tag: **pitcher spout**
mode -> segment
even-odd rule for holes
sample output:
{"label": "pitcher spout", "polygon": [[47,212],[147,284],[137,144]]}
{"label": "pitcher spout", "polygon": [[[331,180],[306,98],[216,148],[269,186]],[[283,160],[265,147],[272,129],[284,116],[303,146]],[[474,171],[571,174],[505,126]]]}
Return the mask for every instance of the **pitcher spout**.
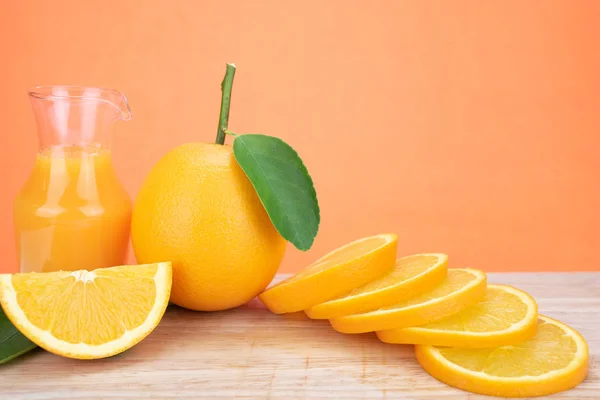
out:
{"label": "pitcher spout", "polygon": [[37,86],[32,88],[28,92],[36,118],[41,147],[60,145],[86,146],[93,145],[110,146],[110,134],[114,121],[121,120],[127,121],[133,117],[126,97],[120,92],[116,90],[97,87],[69,86]]}
{"label": "pitcher spout", "polygon": [[132,113],[128,103],[127,99],[124,94],[118,91],[114,90],[106,89],[102,89],[107,92],[106,94],[108,98],[106,99],[110,104],[114,106],[116,111],[118,111],[118,118],[124,121],[129,121],[132,117]]}

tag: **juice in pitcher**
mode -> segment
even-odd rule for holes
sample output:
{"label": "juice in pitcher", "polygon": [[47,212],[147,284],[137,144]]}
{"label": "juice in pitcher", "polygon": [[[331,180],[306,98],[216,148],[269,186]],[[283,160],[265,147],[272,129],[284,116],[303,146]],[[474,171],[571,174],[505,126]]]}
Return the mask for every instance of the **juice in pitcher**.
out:
{"label": "juice in pitcher", "polygon": [[130,111],[124,98],[119,92],[97,88],[64,87],[38,87],[29,92],[36,117],[40,146],[32,172],[14,201],[14,219],[18,261],[22,272],[47,272],[61,270],[91,269],[124,264],[128,247],[131,212],[131,200],[119,180],[113,166],[110,146],[111,126],[116,119],[130,119]]}

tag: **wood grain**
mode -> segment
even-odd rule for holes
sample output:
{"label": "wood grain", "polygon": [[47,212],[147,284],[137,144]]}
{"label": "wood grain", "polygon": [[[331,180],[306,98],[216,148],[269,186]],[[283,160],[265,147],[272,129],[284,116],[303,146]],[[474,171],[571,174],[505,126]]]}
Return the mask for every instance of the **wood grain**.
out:
{"label": "wood grain", "polygon": [[[490,397],[473,395],[447,386],[427,375],[415,361],[411,346],[391,345],[380,343],[373,334],[345,335],[334,332],[325,321],[311,321],[301,313],[279,316],[266,311],[256,299],[247,306],[226,312],[202,313],[188,311],[174,307],[170,308],[158,328],[143,342],[123,354],[109,359],[90,361],[80,361],[63,358],[38,350],[0,367],[0,399],[73,399],[186,398],[293,399],[297,398],[326,399],[418,399],[461,400],[490,399]],[[541,313],[560,319],[580,331],[589,343],[591,354],[590,372],[586,381],[577,388],[551,397],[555,399],[600,399],[600,273],[524,273],[520,274],[489,274],[489,282],[511,284],[529,292],[537,299]]]}

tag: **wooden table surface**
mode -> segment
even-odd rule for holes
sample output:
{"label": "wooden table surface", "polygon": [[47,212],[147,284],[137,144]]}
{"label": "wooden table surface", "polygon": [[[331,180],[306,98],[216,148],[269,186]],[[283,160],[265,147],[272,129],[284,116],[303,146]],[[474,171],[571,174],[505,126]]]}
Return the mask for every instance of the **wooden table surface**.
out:
{"label": "wooden table surface", "polygon": [[[311,321],[301,313],[279,316],[266,311],[256,299],[247,306],[225,312],[201,313],[171,307],[157,329],[145,340],[127,352],[109,359],[86,361],[66,359],[38,350],[32,352],[0,367],[0,399],[77,399],[184,398],[201,399],[224,398],[269,399],[319,398],[324,399],[416,399],[461,400],[491,399],[491,397],[474,395],[447,386],[435,380],[422,370],[415,360],[411,346],[382,344],[373,334],[343,335],[332,330],[326,321]],[[519,274],[489,274],[490,283],[507,283],[526,290],[537,299],[541,313],[560,319],[580,331],[589,343],[591,364],[587,380],[577,388],[549,397],[553,399],[600,399],[600,273],[523,273]]]}

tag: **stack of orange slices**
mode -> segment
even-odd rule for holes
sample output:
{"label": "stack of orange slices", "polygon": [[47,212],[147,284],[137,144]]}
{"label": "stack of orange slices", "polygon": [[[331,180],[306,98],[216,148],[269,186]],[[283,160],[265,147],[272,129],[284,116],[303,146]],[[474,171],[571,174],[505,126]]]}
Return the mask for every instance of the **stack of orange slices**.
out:
{"label": "stack of orange slices", "polygon": [[488,285],[484,271],[468,268],[447,269],[448,257],[444,254],[418,254],[396,259],[397,235],[383,234],[358,240],[331,252],[295,275],[267,289],[259,297],[270,310],[276,313],[303,311],[312,319],[328,319],[334,330],[350,334],[374,332],[381,341],[394,344],[414,344],[417,359],[424,369],[435,378],[452,386],[480,394],[508,397],[542,396],[566,390],[577,385],[586,378],[588,366],[588,346],[582,336],[571,327],[548,317],[539,315],[535,300],[523,291],[507,285]]}

